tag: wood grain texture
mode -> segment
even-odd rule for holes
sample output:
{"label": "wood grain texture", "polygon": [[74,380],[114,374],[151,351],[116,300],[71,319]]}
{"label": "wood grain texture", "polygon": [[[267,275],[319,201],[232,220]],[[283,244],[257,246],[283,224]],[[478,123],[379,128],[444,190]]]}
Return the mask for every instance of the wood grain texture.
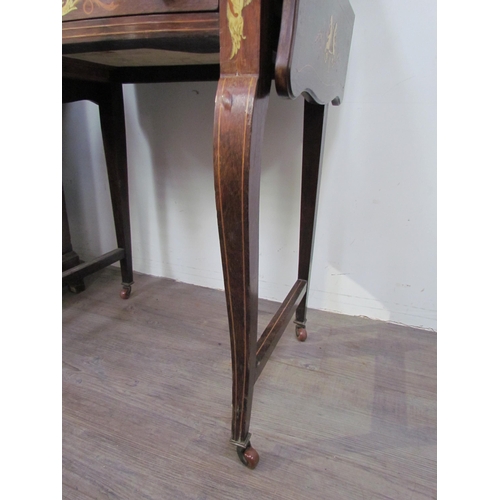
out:
{"label": "wood grain texture", "polygon": [[[220,0],[220,77],[215,101],[214,122],[214,144],[213,148],[215,192],[221,254],[231,342],[231,354],[233,374],[231,437],[236,445],[245,448],[249,443],[249,430],[253,396],[253,388],[256,378],[256,364],[259,242],[258,237],[261,158],[265,119],[268,104],[271,79],[271,59],[269,43],[268,3],[260,0],[241,2],[230,0]],[[235,19],[241,21],[235,25]]]}
{"label": "wood grain texture", "polygon": [[99,113],[108,177],[117,245],[124,251],[124,256],[120,261],[122,276],[122,283],[131,285],[133,281],[132,250],[129,205],[128,175],[125,116],[122,84],[112,83],[103,86],[102,96],[99,102]]}
{"label": "wood grain texture", "polygon": [[88,19],[62,23],[62,48],[63,54],[90,52],[105,50],[116,50],[153,48],[160,49],[210,53],[218,52],[219,46],[219,17],[217,13],[204,12],[200,13],[166,14]]}
{"label": "wood grain texture", "polygon": [[72,54],[69,57],[114,67],[122,67],[126,68],[133,67],[198,65],[210,65],[219,63],[219,55],[216,53],[197,53],[152,49],[131,49],[127,50],[87,52],[81,54]]}
{"label": "wood grain texture", "polygon": [[[134,0],[133,2],[125,0],[63,0],[63,22],[73,20],[113,16],[128,16],[136,14],[152,14],[203,11],[215,11],[218,7],[218,0]],[[72,7],[65,13],[64,5],[69,3]]]}
{"label": "wood grain texture", "polygon": [[[63,499],[107,499],[134,500],[195,499],[240,500],[260,498],[309,500],[316,499],[363,500],[372,499],[425,500],[436,498],[436,334],[386,323],[310,310],[308,315],[310,335],[306,343],[296,342],[292,324],[286,331],[254,389],[253,435],[252,444],[259,449],[261,464],[252,472],[241,465],[227,436],[231,423],[231,365],[224,293],[136,273],[134,291],[129,301],[123,301],[115,294],[119,271],[110,267],[87,278],[87,292],[76,296],[63,290],[62,346],[63,372]],[[259,301],[259,327],[262,331],[277,309],[279,304]]]}

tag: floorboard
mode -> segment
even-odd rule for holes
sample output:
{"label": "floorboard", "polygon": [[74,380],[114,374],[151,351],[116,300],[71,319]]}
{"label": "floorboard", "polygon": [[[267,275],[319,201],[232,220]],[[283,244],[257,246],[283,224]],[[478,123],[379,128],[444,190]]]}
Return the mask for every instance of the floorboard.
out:
{"label": "floorboard", "polygon": [[[367,319],[311,310],[308,321],[308,340],[304,343],[296,342],[293,324],[288,327],[255,386],[251,425],[252,443],[262,458],[254,472],[243,467],[230,443],[231,367],[225,300],[223,292],[136,273],[131,299],[121,300],[119,271],[110,267],[85,279],[87,290],[77,295],[63,289],[63,368],[63,498],[67,500],[110,499],[130,500],[241,499],[425,500],[436,498],[436,333]],[[262,331],[279,304],[260,300],[259,324]]]}

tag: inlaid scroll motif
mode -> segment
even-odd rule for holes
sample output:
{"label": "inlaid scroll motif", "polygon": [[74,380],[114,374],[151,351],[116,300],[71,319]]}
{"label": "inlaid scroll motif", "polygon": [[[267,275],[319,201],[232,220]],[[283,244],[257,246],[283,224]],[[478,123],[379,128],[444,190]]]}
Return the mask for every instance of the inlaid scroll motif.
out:
{"label": "inlaid scroll motif", "polygon": [[78,0],[66,0],[62,2],[62,16],[64,16],[70,12],[77,9],[76,4],[80,1]]}
{"label": "inlaid scroll motif", "polygon": [[253,0],[228,0],[227,5],[227,13],[229,29],[232,41],[232,50],[230,58],[232,59],[240,49],[242,39],[245,39],[244,32],[244,24],[243,9],[250,4]]}
{"label": "inlaid scroll motif", "polygon": [[[100,0],[85,0],[83,3],[83,9],[86,15],[90,15],[94,9],[94,4],[108,11],[112,11],[118,7],[118,4],[113,1],[106,3]],[[62,2],[62,16],[63,16],[74,10],[78,10],[76,5],[82,0],[66,0]]]}
{"label": "inlaid scroll motif", "polygon": [[331,16],[329,30],[325,50],[325,62],[330,62],[331,65],[334,61],[336,44],[337,32],[337,23],[333,24],[333,16]]}

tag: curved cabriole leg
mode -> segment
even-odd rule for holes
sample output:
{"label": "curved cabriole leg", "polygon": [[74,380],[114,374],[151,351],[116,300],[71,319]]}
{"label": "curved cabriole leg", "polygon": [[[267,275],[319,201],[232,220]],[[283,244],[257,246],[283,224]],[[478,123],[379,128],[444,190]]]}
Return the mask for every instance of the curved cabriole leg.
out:
{"label": "curved cabriole leg", "polygon": [[[267,108],[268,94],[260,97],[258,93],[258,78],[254,76],[222,77],[218,86],[215,110],[214,139],[214,165],[216,200],[221,250],[231,344],[233,385],[232,392],[232,442],[244,450],[248,439],[253,390],[256,374],[256,357],[258,294],[258,222],[261,151],[265,113]],[[252,468],[257,465],[258,455],[250,446],[242,455],[238,452],[242,461]]]}
{"label": "curved cabriole leg", "polygon": [[302,173],[299,259],[298,278],[308,281],[307,291],[296,311],[296,335],[298,340],[304,342],[307,337],[306,323],[307,305],[307,297],[309,289],[309,281],[312,256],[316,217],[317,197],[322,159],[324,131],[326,126],[327,106],[305,100],[304,115],[303,146]]}

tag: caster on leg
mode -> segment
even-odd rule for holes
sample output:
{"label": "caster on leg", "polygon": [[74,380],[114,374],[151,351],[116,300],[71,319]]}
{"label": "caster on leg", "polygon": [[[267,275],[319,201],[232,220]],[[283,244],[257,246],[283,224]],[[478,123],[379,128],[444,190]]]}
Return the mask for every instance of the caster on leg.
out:
{"label": "caster on leg", "polygon": [[295,329],[296,336],[299,341],[304,342],[307,338],[307,331],[304,325],[296,325],[296,331]]}
{"label": "caster on leg", "polygon": [[129,298],[131,294],[131,284],[123,284],[123,287],[121,291],[120,292],[120,297],[125,300]]}
{"label": "caster on leg", "polygon": [[69,291],[75,294],[77,294],[83,292],[85,289],[85,284],[83,280],[82,281],[68,285],[68,287]]}
{"label": "caster on leg", "polygon": [[255,469],[259,461],[259,455],[257,451],[252,447],[249,442],[246,448],[237,447],[237,453],[242,463],[250,469]]}

